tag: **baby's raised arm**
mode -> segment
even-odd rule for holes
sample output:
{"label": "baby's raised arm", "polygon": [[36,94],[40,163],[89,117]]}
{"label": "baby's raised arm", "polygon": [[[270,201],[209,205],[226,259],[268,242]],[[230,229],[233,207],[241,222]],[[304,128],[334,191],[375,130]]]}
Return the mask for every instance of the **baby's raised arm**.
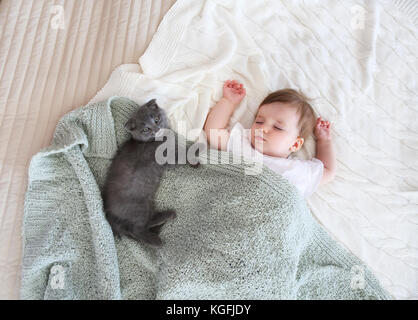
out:
{"label": "baby's raised arm", "polygon": [[229,80],[224,83],[223,90],[223,96],[216,105],[211,108],[204,125],[204,131],[207,137],[208,142],[211,147],[220,150],[226,150],[226,146],[229,139],[229,131],[226,129],[228,125],[230,118],[235,110],[246,94],[243,84],[239,84],[236,80],[230,81]]}
{"label": "baby's raised arm", "polygon": [[316,138],[316,158],[322,161],[324,165],[324,170],[322,179],[320,185],[326,184],[331,181],[335,178],[336,170],[336,158],[333,146],[331,133],[330,130],[331,123],[328,121],[322,121],[321,117],[318,117],[316,126],[314,130],[314,134]]}

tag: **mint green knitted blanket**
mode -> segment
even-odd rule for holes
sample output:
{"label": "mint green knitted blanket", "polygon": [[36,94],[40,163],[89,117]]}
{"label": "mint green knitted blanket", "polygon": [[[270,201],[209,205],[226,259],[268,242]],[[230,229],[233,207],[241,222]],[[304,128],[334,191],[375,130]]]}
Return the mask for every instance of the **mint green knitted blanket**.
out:
{"label": "mint green knitted blanket", "polygon": [[210,150],[201,157],[207,161],[197,169],[181,164],[165,171],[155,198],[157,210],[175,209],[178,217],[162,226],[161,237],[165,243],[162,248],[156,249],[126,238],[115,239],[103,211],[101,192],[107,169],[117,149],[128,137],[122,126],[138,106],[134,101],[119,97],[113,97],[105,101],[85,106],[67,114],[59,121],[51,145],[34,156],[30,163],[28,185],[24,206],[23,241],[23,257],[21,291],[21,299],[390,299],[368,268],[357,258],[333,240],[312,216],[305,202],[294,186],[264,166],[260,174],[252,175],[244,173],[249,163],[233,164],[231,153]]}

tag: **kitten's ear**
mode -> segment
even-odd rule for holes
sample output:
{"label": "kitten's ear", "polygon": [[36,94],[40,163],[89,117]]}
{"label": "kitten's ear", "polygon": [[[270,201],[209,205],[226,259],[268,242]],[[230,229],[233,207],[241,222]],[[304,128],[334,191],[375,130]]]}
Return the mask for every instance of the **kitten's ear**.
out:
{"label": "kitten's ear", "polygon": [[129,131],[131,131],[135,129],[136,127],[135,119],[133,118],[129,119],[125,124],[124,127]]}
{"label": "kitten's ear", "polygon": [[156,101],[156,99],[153,99],[149,101],[145,104],[148,106],[157,106]]}

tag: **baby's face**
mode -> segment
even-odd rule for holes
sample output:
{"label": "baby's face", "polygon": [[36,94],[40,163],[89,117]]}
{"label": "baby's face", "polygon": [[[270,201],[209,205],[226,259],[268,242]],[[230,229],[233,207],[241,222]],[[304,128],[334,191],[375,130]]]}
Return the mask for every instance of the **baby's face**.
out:
{"label": "baby's face", "polygon": [[279,102],[274,102],[274,103],[262,105],[259,109],[255,119],[251,127],[251,144],[253,148],[262,153],[270,156],[287,158],[291,151],[290,149],[294,144],[298,137],[299,131],[297,125],[300,116],[296,113],[296,109],[288,104]]}

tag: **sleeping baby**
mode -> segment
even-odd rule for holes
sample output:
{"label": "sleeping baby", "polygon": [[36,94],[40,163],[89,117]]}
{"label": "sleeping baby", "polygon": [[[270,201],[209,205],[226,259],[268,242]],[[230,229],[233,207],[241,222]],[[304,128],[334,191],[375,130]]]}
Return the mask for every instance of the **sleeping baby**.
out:
{"label": "sleeping baby", "polygon": [[[318,187],[330,181],[335,177],[336,161],[331,138],[329,121],[323,121],[320,117],[315,120],[314,111],[303,94],[292,89],[284,89],[273,92],[262,101],[259,107],[253,123],[250,129],[245,129],[239,122],[228,131],[227,127],[231,116],[246,94],[244,86],[235,80],[224,82],[223,91],[223,96],[217,104],[211,108],[204,126],[204,130],[210,147],[250,157],[255,155],[261,157],[263,164],[284,177],[295,186],[305,198],[311,195]],[[316,140],[316,156],[310,160],[298,159],[292,154],[302,148],[304,141],[313,133]]]}

